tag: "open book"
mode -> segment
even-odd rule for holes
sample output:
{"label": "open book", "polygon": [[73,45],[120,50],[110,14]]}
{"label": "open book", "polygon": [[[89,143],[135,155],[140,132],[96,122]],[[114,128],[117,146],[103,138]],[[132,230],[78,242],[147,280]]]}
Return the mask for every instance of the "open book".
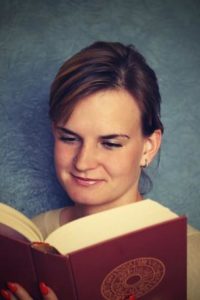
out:
{"label": "open book", "polygon": [[53,232],[44,241],[57,249],[62,254],[49,253],[41,251],[32,246],[33,241],[43,241],[42,235],[37,227],[26,216],[14,209],[4,204],[0,203],[0,243],[1,247],[0,256],[0,282],[16,281],[22,284],[35,299],[40,299],[37,282],[43,281],[54,289],[59,300],[87,300],[91,299],[100,300],[104,299],[111,300],[123,300],[128,299],[129,295],[134,294],[137,299],[156,299],[169,300],[186,299],[186,218],[178,216],[167,208],[152,200],[145,200],[131,204],[122,206],[78,219],[62,226]]}

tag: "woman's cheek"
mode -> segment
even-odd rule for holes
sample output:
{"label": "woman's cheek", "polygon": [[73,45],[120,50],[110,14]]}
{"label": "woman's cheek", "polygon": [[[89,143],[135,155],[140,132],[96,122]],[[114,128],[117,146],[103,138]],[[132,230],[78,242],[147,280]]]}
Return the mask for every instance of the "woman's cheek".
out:
{"label": "woman's cheek", "polygon": [[115,175],[117,176],[122,174],[127,171],[127,169],[129,165],[129,163],[127,163],[127,159],[124,155],[120,155],[120,153],[110,153],[110,155],[104,158],[104,165],[106,169],[110,174]]}
{"label": "woman's cheek", "polygon": [[109,160],[116,172],[120,174],[128,174],[133,175],[134,173],[138,173],[139,170],[140,172],[140,165],[141,155],[141,151],[138,151],[138,149],[127,149],[129,150],[122,152],[124,153],[120,153],[121,155],[111,157],[110,160]]}
{"label": "woman's cheek", "polygon": [[55,156],[55,160],[59,163],[64,164],[68,159],[69,161],[70,156],[72,156],[70,149],[67,145],[60,141],[57,141],[55,145],[54,156]]}

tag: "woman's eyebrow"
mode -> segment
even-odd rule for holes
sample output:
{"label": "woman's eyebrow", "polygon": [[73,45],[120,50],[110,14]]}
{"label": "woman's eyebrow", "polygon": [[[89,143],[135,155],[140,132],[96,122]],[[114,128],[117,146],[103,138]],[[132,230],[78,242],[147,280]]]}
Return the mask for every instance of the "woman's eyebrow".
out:
{"label": "woman's eyebrow", "polygon": [[103,139],[112,139],[121,138],[130,139],[130,136],[129,136],[125,134],[111,134],[107,135],[104,135],[100,137]]}
{"label": "woman's eyebrow", "polygon": [[[103,135],[99,137],[102,139],[114,139],[119,138],[130,139],[130,136],[129,136],[125,134],[110,134],[106,135]],[[74,132],[73,131],[63,127],[57,126],[57,129],[62,132],[68,134],[77,136],[81,136],[80,135]]]}
{"label": "woman's eyebrow", "polygon": [[78,134],[68,129],[63,127],[57,126],[56,128],[60,131],[66,134],[72,135],[79,136]]}

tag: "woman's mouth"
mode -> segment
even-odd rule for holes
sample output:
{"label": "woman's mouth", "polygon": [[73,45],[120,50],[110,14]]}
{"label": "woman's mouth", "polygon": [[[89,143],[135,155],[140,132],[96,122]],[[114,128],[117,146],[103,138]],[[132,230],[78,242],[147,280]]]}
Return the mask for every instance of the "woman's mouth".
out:
{"label": "woman's mouth", "polygon": [[93,186],[103,182],[103,180],[101,179],[97,179],[87,178],[76,176],[72,174],[71,175],[73,179],[76,183],[77,184],[81,186],[86,187]]}

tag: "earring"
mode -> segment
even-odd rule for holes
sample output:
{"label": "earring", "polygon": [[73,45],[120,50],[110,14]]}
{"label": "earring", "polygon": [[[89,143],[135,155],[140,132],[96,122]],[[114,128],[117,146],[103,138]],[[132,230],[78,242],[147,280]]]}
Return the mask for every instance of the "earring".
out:
{"label": "earring", "polygon": [[144,168],[143,169],[148,167],[148,161],[146,157],[145,159],[145,164],[140,166],[142,167],[140,168]]}

